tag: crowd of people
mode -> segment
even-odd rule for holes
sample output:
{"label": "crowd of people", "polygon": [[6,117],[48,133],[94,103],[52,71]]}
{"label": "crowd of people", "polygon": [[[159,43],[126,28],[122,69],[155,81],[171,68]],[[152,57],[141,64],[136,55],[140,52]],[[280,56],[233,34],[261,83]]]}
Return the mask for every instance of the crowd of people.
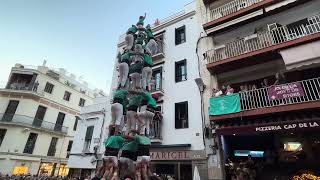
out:
{"label": "crowd of people", "polygon": [[225,95],[232,95],[233,93],[240,92],[245,92],[258,89],[259,88],[265,88],[274,85],[284,84],[288,82],[287,81],[284,74],[280,72],[279,72],[277,73],[276,73],[273,79],[275,79],[273,83],[270,83],[270,80],[267,78],[262,79],[260,82],[250,83],[238,85],[237,88],[233,88],[231,85],[227,85],[227,86],[222,85],[221,88],[213,88],[212,91],[212,97],[219,97]]}
{"label": "crowd of people", "polygon": [[25,175],[6,175],[0,174],[0,180],[79,180],[76,178],[71,178],[59,176],[50,176],[44,175],[46,176],[38,175],[40,176],[27,174]]}
{"label": "crowd of people", "polygon": [[257,162],[253,161],[250,155],[249,155],[247,160],[245,161],[233,162],[232,160],[228,159],[226,165],[227,179],[234,180],[255,180],[256,178],[257,172],[261,171],[263,167],[262,162]]}

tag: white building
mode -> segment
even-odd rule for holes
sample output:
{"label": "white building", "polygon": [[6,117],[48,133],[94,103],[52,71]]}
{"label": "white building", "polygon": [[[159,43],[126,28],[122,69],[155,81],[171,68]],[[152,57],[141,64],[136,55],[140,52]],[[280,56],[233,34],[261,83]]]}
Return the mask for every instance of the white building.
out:
{"label": "white building", "polygon": [[[201,97],[195,79],[199,77],[198,60],[196,52],[197,42],[201,31],[197,21],[196,12],[196,4],[193,2],[184,6],[184,10],[156,23],[152,27],[153,32],[158,41],[159,47],[159,53],[153,57],[153,77],[155,77],[155,88],[153,91],[161,97],[158,103],[158,107],[162,110],[163,119],[161,125],[161,136],[151,140],[153,143],[150,150],[153,167],[153,171],[158,174],[165,174],[173,176],[179,179],[192,177],[194,167],[197,166],[203,179],[207,179],[206,156],[203,135],[203,129]],[[116,65],[113,77],[112,90],[117,89],[117,80],[118,74]],[[118,52],[122,52],[124,45],[124,36],[121,35],[118,46]]]}
{"label": "white building", "polygon": [[25,173],[36,174],[59,175],[67,175],[69,169],[66,165],[69,152],[72,146],[81,107],[92,103],[93,97],[99,95],[87,87],[87,83],[78,81],[73,73],[69,75],[64,69],[54,70],[44,66],[33,67],[16,64],[12,69],[5,88],[0,90],[0,173],[9,174]]}
{"label": "white building", "polygon": [[98,161],[100,162],[105,149],[103,144],[105,139],[107,136],[107,128],[111,117],[110,112],[110,101],[108,97],[101,97],[94,99],[93,104],[85,107],[81,108],[80,115],[81,120],[78,122],[77,131],[76,131],[73,145],[68,162],[68,166],[70,169],[69,175],[75,177],[84,177],[89,175],[93,175],[97,167]]}

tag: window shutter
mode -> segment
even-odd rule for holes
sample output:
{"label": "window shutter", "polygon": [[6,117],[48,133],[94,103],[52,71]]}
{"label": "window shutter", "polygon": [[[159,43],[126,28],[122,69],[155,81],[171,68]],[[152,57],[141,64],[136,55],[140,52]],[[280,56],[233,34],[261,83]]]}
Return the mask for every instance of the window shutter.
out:
{"label": "window shutter", "polygon": [[183,128],[188,128],[189,127],[188,124],[188,102],[185,102],[185,111],[186,115],[185,113],[186,123],[186,127]]}
{"label": "window shutter", "polygon": [[179,43],[179,36],[178,29],[175,29],[175,45],[178,45]]}
{"label": "window shutter", "polygon": [[175,127],[176,129],[180,128],[179,123],[180,119],[179,118],[179,110],[178,110],[179,108],[179,104],[176,103],[175,106]]}

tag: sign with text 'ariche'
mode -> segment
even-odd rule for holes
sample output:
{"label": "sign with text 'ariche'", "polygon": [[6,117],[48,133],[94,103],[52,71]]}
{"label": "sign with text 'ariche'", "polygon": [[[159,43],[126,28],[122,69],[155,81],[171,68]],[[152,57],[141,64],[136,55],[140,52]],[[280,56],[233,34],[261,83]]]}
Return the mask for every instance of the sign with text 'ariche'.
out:
{"label": "sign with text 'ariche'", "polygon": [[272,86],[268,88],[268,95],[270,100],[276,100],[289,98],[296,97],[304,96],[305,95],[304,92],[301,82],[293,82],[295,83],[291,83],[285,84]]}
{"label": "sign with text 'ariche'", "polygon": [[205,151],[198,150],[200,151],[151,151],[150,153],[150,157],[152,161],[161,160],[189,160],[204,159],[206,158]]}
{"label": "sign with text 'ariche'", "polygon": [[318,128],[320,127],[319,124],[320,126],[319,122],[313,121],[309,122],[293,123],[279,125],[261,126],[256,127],[255,130],[257,132],[262,132],[275,131],[288,130],[301,129]]}

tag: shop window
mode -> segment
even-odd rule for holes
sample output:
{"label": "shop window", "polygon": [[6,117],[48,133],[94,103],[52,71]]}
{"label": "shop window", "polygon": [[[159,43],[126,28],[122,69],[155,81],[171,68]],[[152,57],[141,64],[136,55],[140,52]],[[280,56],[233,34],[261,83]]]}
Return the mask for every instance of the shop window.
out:
{"label": "shop window", "polygon": [[60,176],[64,177],[68,175],[69,173],[69,167],[68,169],[67,165],[63,164],[60,164],[58,176]]}
{"label": "shop window", "polygon": [[54,130],[57,131],[61,131],[62,129],[63,123],[65,118],[65,114],[61,112],[59,112],[55,125]]}
{"label": "shop window", "polygon": [[175,128],[178,129],[188,128],[188,102],[187,101],[185,102],[176,103],[175,105]]}
{"label": "shop window", "polygon": [[32,154],[35,146],[38,134],[34,133],[30,133],[25,146],[23,153]]}
{"label": "shop window", "polygon": [[3,115],[2,120],[3,121],[9,122],[12,121],[13,118],[19,103],[19,101],[14,100],[10,100],[5,112]]}
{"label": "shop window", "polygon": [[59,138],[53,137],[52,137],[51,141],[47,155],[48,156],[55,156],[56,151],[56,147],[58,139]]}
{"label": "shop window", "polygon": [[45,86],[45,87],[44,91],[48,93],[52,94],[52,93],[54,86],[54,85],[48,82],[47,82]]}
{"label": "shop window", "polygon": [[80,119],[80,117],[76,116],[75,115],[75,120],[73,128],[74,131],[76,131],[78,122]]}
{"label": "shop window", "polygon": [[187,71],[186,60],[181,60],[183,61],[175,62],[175,82],[179,82],[187,80]]}
{"label": "shop window", "polygon": [[1,145],[4,139],[5,135],[7,131],[7,129],[0,129],[0,148],[1,146]]}
{"label": "shop window", "polygon": [[186,37],[185,26],[182,26],[182,27],[175,29],[175,45],[178,45],[183,43],[186,42]]}
{"label": "shop window", "polygon": [[24,175],[28,173],[29,173],[29,168],[26,166],[18,166],[14,167],[12,175]]}
{"label": "shop window", "polygon": [[84,147],[83,151],[86,152],[90,151],[90,147],[93,133],[94,127],[95,126],[88,126],[86,131],[85,140]]}
{"label": "shop window", "polygon": [[41,163],[40,166],[39,171],[39,175],[44,175],[51,176],[53,174],[54,170],[53,171],[54,167],[54,164],[52,163]]}
{"label": "shop window", "polygon": [[85,103],[85,99],[81,98],[80,97],[79,104],[80,107],[84,107]]}
{"label": "shop window", "polygon": [[69,101],[71,96],[71,93],[67,91],[65,91],[63,99],[67,101]]}

